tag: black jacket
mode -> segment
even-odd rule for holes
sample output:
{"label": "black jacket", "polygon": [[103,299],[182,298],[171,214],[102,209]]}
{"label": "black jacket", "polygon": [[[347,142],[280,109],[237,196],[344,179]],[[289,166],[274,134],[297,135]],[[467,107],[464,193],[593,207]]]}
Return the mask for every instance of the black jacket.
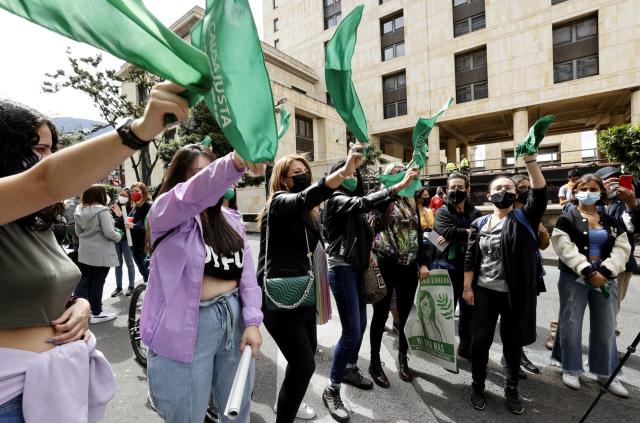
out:
{"label": "black jacket", "polygon": [[[539,285],[542,278],[543,268],[537,254],[539,246],[537,239],[533,237],[525,226],[517,220],[514,210],[508,214],[503,226],[501,238],[501,244],[505,281],[509,290],[509,302],[515,321],[517,332],[520,336],[519,342],[523,347],[536,341],[536,310]],[[528,202],[521,209],[532,228],[538,228],[547,206],[547,187],[539,189],[534,189]],[[479,244],[479,218],[472,223],[464,265],[465,272],[474,271],[473,285],[477,283],[481,260],[481,254]]]}
{"label": "black jacket", "polygon": [[[586,276],[593,271],[588,260],[589,254],[589,224],[587,219],[583,217],[577,207],[571,207],[558,218],[551,237],[553,247],[559,257],[559,266],[560,270],[572,273],[578,278],[580,274]],[[631,249],[626,232],[614,218],[599,210],[600,223],[608,234],[608,239],[602,249],[601,256],[603,260],[598,271],[609,280],[625,269]]]}
{"label": "black jacket", "polygon": [[[634,256],[635,245],[634,238],[634,233],[627,230],[622,218],[623,213],[628,210],[625,203],[616,197],[611,200],[611,203],[607,210],[607,214],[616,220],[619,226],[625,230],[629,239],[631,250],[630,257],[626,265],[625,271],[636,272],[638,269],[638,265]],[[640,207],[636,207],[635,209],[628,211],[632,224],[634,225],[635,233],[640,233]],[[640,201],[636,200],[636,202],[640,204]]]}
{"label": "black jacket", "polygon": [[[444,237],[450,244],[439,256],[439,266],[445,268],[458,269],[462,269],[464,263],[465,255],[469,234],[468,230],[472,222],[481,216],[481,212],[469,201],[465,201],[464,212],[460,213],[456,210],[455,205],[448,197],[445,201],[445,205],[436,211],[435,222],[435,231],[440,235]],[[453,260],[448,258],[453,255]]]}
{"label": "black jacket", "polygon": [[340,257],[345,261],[360,270],[367,270],[374,236],[374,232],[367,220],[365,213],[375,209],[383,209],[391,202],[398,198],[387,189],[383,189],[365,196],[352,196],[340,189],[333,193],[326,203],[326,226],[329,245],[327,253],[332,257]]}
{"label": "black jacket", "polygon": [[133,208],[132,213],[128,215],[133,218],[134,227],[130,230],[133,244],[132,250],[140,254],[144,252],[146,243],[146,218],[152,204],[151,202],[146,202],[141,205]]}
{"label": "black jacket", "polygon": [[[258,284],[262,287],[266,263],[268,271],[267,278],[300,276],[306,274],[310,270],[307,255],[307,242],[305,238],[305,227],[308,238],[309,246],[312,254],[320,238],[320,230],[316,222],[311,219],[309,212],[330,196],[335,191],[326,186],[324,178],[300,193],[276,192],[273,196],[268,209],[264,211],[261,220],[261,235],[257,274]],[[285,310],[269,311],[263,305],[263,311],[265,320],[285,319],[291,321],[306,321],[315,319],[315,311],[313,307],[302,307],[292,310]],[[268,255],[265,254],[267,213],[269,213],[268,219],[270,236],[268,247]]]}

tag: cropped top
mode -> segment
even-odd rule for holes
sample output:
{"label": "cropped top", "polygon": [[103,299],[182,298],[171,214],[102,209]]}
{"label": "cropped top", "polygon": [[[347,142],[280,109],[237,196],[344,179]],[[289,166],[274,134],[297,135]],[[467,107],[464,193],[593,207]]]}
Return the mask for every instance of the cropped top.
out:
{"label": "cropped top", "polygon": [[213,248],[209,245],[205,245],[206,254],[204,271],[204,275],[214,277],[223,280],[234,280],[239,281],[242,275],[244,258],[243,255],[244,253],[242,248],[228,256],[223,256],[216,254]]}
{"label": "cropped top", "polygon": [[0,226],[0,329],[40,326],[49,326],[51,321],[57,319],[64,312],[66,304],[81,276],[79,269],[67,256],[62,248],[56,242],[53,231],[33,231],[23,228],[15,222]]}
{"label": "cropped top", "polygon": [[608,239],[608,233],[606,229],[600,228],[602,229],[589,229],[589,256],[594,257],[602,257],[602,247],[607,243]]}

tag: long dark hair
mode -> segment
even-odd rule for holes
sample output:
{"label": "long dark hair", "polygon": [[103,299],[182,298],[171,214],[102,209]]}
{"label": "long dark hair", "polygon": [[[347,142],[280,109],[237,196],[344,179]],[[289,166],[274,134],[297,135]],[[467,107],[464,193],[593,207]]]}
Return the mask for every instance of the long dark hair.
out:
{"label": "long dark hair", "polygon": [[[33,152],[32,148],[40,142],[38,131],[42,126],[47,126],[52,136],[52,152],[57,151],[58,141],[58,134],[54,124],[48,119],[38,112],[21,104],[0,99],[0,178],[21,173],[29,169],[38,163],[41,158]],[[58,222],[58,217],[64,213],[64,208],[61,201],[17,220],[20,226],[33,230],[48,230]]]}
{"label": "long dark hair", "polygon": [[[203,236],[206,244],[210,245],[216,254],[221,255],[230,255],[244,247],[244,240],[231,226],[221,212],[222,202],[222,196],[216,204],[204,210],[200,215],[203,225]],[[194,164],[198,157],[203,156],[213,162],[215,158],[213,154],[209,149],[197,144],[193,144],[182,147],[178,150],[173,157],[169,165],[162,185],[159,191],[159,196],[171,190],[178,184],[187,181]]]}

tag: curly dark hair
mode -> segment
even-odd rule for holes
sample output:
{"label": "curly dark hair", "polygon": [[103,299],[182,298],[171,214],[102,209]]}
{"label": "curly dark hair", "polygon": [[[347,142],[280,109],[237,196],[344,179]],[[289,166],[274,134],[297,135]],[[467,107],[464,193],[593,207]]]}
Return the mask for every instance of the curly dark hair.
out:
{"label": "curly dark hair", "polygon": [[[38,129],[45,125],[50,129],[52,136],[52,152],[57,151],[58,141],[58,135],[55,125],[39,112],[18,103],[6,100],[0,100],[0,177],[6,177],[23,172],[37,164],[41,159],[32,149],[40,140]],[[59,222],[59,217],[64,211],[62,203],[57,203],[17,220],[22,227],[34,230],[48,230],[55,224]]]}

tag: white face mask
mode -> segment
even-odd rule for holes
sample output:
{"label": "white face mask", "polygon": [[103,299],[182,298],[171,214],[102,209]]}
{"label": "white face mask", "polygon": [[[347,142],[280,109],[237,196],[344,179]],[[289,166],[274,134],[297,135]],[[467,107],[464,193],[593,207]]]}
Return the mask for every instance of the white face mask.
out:
{"label": "white face mask", "polygon": [[128,203],[129,199],[128,197],[124,196],[119,196],[118,199],[119,204],[124,205],[126,205]]}

